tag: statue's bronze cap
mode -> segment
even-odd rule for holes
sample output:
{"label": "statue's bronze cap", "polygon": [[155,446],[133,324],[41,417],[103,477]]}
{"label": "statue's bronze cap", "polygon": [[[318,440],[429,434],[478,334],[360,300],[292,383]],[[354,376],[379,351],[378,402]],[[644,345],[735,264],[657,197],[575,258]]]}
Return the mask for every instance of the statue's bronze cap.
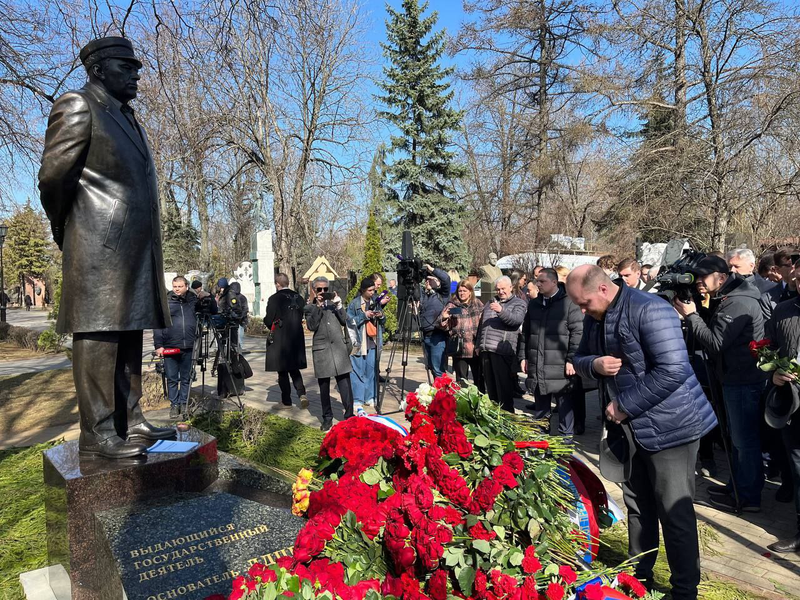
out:
{"label": "statue's bronze cap", "polygon": [[136,64],[138,68],[142,68],[142,63],[136,58],[132,44],[127,38],[110,36],[93,40],[84,46],[80,53],[80,59],[87,70],[93,65],[105,58],[116,58],[129,60]]}

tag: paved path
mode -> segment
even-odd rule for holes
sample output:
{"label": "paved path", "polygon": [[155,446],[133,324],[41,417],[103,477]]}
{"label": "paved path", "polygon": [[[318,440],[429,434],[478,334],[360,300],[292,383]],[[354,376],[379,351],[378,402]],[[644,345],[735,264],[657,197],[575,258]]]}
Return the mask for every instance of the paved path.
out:
{"label": "paved path", "polygon": [[48,328],[49,322],[47,318],[48,310],[42,310],[38,307],[27,311],[23,308],[8,308],[6,320],[12,325],[24,327],[38,331],[43,331]]}
{"label": "paved path", "polygon": [[71,368],[71,361],[62,353],[58,354],[44,354],[40,357],[29,359],[13,361],[8,361],[0,359],[0,376],[16,375],[26,373],[31,373],[55,369]]}
{"label": "paved path", "polygon": [[[796,526],[793,505],[776,503],[773,498],[778,486],[775,482],[768,482],[763,493],[762,513],[737,517],[700,504],[707,498],[706,487],[714,481],[697,476],[697,518],[715,531],[718,537],[701,556],[702,571],[735,580],[744,586],[756,588],[770,598],[785,599],[800,595],[800,554],[771,556],[765,547],[774,541],[795,534]],[[246,357],[254,370],[254,376],[248,380],[243,400],[246,405],[317,427],[321,421],[321,407],[318,387],[311,368],[305,371],[304,376],[310,403],[309,410],[300,410],[294,393],[295,406],[288,410],[282,408],[276,374],[263,372],[264,355],[263,340],[249,337],[245,341]],[[586,433],[576,438],[577,453],[592,470],[599,473],[597,452],[600,434],[599,410],[595,392],[587,396],[587,414]],[[58,427],[0,440],[0,447],[32,444],[62,437],[74,440],[78,433],[76,425],[71,427]],[[401,368],[399,356],[392,370],[391,384],[384,401],[384,413],[405,424],[396,395]],[[426,378],[419,356],[412,355],[409,361],[405,390],[410,392]],[[619,506],[624,506],[620,485],[606,482],[607,489]],[[333,393],[334,417],[339,420],[344,413],[335,389]],[[721,479],[726,473],[724,453],[717,451],[716,459]],[[166,410],[149,412],[148,417],[157,422],[166,419]],[[523,411],[529,398],[516,400],[517,411]],[[209,379],[206,384],[211,388],[217,381]],[[151,342],[145,341],[145,349],[149,353]],[[389,354],[385,351],[383,371]],[[308,361],[311,366],[310,351]]]}

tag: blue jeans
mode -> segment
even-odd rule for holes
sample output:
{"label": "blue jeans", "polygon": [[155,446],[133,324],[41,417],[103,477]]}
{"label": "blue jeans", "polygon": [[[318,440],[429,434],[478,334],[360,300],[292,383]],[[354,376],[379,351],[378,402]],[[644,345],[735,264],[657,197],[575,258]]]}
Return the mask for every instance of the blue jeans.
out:
{"label": "blue jeans", "polygon": [[[759,423],[762,417],[759,407],[759,399],[764,387],[763,383],[743,385],[722,385],[722,393],[729,426],[732,448],[732,459],[733,473],[740,500],[744,506],[760,506],[764,478],[759,429]],[[728,482],[728,487],[732,489],[732,483]]]}
{"label": "blue jeans", "polygon": [[164,365],[167,381],[168,394],[171,406],[177,406],[187,403],[191,386],[192,349],[182,350],[179,355],[164,357]]}
{"label": "blue jeans", "polygon": [[434,377],[439,377],[446,371],[448,358],[445,351],[448,335],[443,331],[437,329],[429,334],[424,333],[424,344],[428,369],[432,371]]}
{"label": "blue jeans", "polygon": [[351,381],[353,396],[353,403],[355,407],[361,406],[371,400],[375,400],[375,382],[376,384],[375,371],[376,348],[371,348],[365,356],[359,354],[350,356],[352,368]]}

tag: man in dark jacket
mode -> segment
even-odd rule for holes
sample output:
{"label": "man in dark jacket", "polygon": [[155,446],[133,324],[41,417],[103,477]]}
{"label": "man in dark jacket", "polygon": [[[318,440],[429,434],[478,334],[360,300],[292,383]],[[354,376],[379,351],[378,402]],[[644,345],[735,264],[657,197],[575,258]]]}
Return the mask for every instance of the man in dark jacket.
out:
{"label": "man in dark jacket", "polygon": [[583,331],[583,314],[568,296],[564,284],[558,283],[558,274],[554,269],[546,268],[541,270],[536,279],[539,295],[529,302],[518,351],[522,371],[526,372],[532,382],[535,401],[534,415],[537,419],[550,418],[551,402],[555,399],[559,417],[559,434],[571,438],[574,432],[574,419],[572,402],[574,386],[577,378],[573,362]]}
{"label": "man in dark jacket", "polygon": [[429,274],[426,278],[424,289],[420,298],[420,308],[419,321],[424,340],[424,347],[427,363],[427,368],[433,373],[434,377],[439,377],[445,372],[447,365],[446,345],[448,336],[440,326],[440,316],[450,297],[451,280],[449,275],[443,270],[427,265],[423,266]]}
{"label": "man in dark jacket", "polygon": [[519,326],[524,322],[527,306],[526,302],[512,293],[512,285],[510,277],[502,276],[495,283],[495,297],[485,304],[477,335],[485,386],[490,399],[507,411],[514,413],[514,393],[517,380]]}
{"label": "man in dark jacket", "polygon": [[726,486],[709,486],[710,503],[721,510],[734,511],[738,508],[733,493],[734,482],[742,510],[750,512],[759,512],[764,478],[759,430],[760,417],[759,400],[764,389],[766,376],[758,368],[749,348],[750,341],[764,338],[763,320],[759,304],[760,294],[755,285],[730,272],[727,262],[721,257],[710,255],[702,259],[691,271],[711,295],[709,325],[698,315],[694,302],[685,303],[676,298],[674,305],[679,314],[684,317],[696,342],[708,352],[712,374],[720,383],[733,449],[733,479]]}
{"label": "man in dark jacket", "polygon": [[[777,305],[766,328],[766,334],[778,351],[779,356],[792,359],[800,356],[800,299],[794,298]],[[800,410],[790,415],[789,422],[780,431],[788,456],[789,467],[794,483],[793,495],[797,521],[797,532],[794,537],[778,541],[768,546],[768,550],[781,553],[800,552]],[[776,369],[772,375],[772,384],[786,390],[785,386],[794,386],[796,392],[800,393],[796,376]]]}
{"label": "man in dark jacket", "polygon": [[322,431],[327,431],[332,427],[333,417],[330,396],[330,379],[335,378],[337,386],[344,409],[344,419],[353,417],[353,396],[350,375],[352,368],[350,359],[351,343],[348,332],[344,329],[347,325],[347,317],[340,297],[335,292],[333,300],[326,300],[325,295],[329,293],[330,283],[326,277],[318,277],[312,283],[312,295],[309,304],[305,307],[304,312],[308,329],[314,333],[312,344],[312,356],[315,375],[318,381],[322,406]]}
{"label": "man in dark jacket", "polygon": [[783,249],[774,253],[773,257],[774,263],[770,271],[771,277],[776,280],[776,284],[763,293],[760,301],[763,318],[765,323],[770,319],[772,311],[780,303],[797,296],[797,269],[800,265],[800,257],[792,251],[787,249]]}
{"label": "man in dark jacket", "polygon": [[288,408],[292,406],[289,378],[291,375],[292,382],[299,397],[301,408],[307,409],[309,404],[300,370],[305,369],[307,365],[303,327],[303,311],[306,305],[301,295],[289,288],[289,276],[280,272],[275,278],[277,292],[268,298],[264,323],[270,331],[266,348],[265,371],[278,372],[278,381],[282,397],[282,406]]}
{"label": "man in dark jacket", "polygon": [[[168,302],[172,323],[170,327],[153,330],[153,338],[156,355],[164,357],[164,366],[170,403],[170,418],[178,418],[188,401],[191,387],[192,355],[196,337],[196,312],[197,295],[188,290],[188,282],[183,276],[176,276],[172,282],[172,290],[168,295]],[[178,349],[180,353],[164,355],[164,349]]]}
{"label": "man in dark jacket", "polygon": [[777,284],[764,278],[755,271],[756,260],[753,251],[747,248],[739,248],[731,251],[727,254],[727,261],[731,272],[739,274],[744,279],[749,281],[755,285],[762,295]]}
{"label": "man in dark jacket", "polygon": [[575,370],[584,378],[598,381],[600,397],[608,423],[630,428],[633,445],[628,463],[629,473],[623,485],[624,499],[628,512],[629,554],[632,558],[645,552],[651,552],[637,561],[635,575],[651,584],[659,540],[660,520],[671,574],[672,597],[676,600],[696,600],[700,577],[699,548],[693,498],[695,489],[694,468],[700,438],[715,426],[716,418],[691,368],[678,317],[668,303],[654,295],[613,283],[599,266],[583,265],[574,269],[567,279],[567,292],[586,316],[583,336],[574,361]]}

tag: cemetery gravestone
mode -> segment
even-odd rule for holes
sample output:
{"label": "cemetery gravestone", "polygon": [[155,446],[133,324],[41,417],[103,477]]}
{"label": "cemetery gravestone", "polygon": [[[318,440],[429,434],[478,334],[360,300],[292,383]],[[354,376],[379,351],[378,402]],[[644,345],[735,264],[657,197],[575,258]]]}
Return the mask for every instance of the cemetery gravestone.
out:
{"label": "cemetery gravestone", "polygon": [[236,576],[245,573],[253,563],[270,564],[291,553],[291,547],[304,521],[292,515],[288,509],[271,507],[225,493],[215,493],[210,495],[192,497],[166,505],[143,505],[108,510],[96,514],[98,538],[103,537],[108,544],[100,551],[99,562],[108,566],[106,572],[119,574],[105,581],[101,597],[120,598],[123,590],[129,600],[203,599],[212,594],[230,594],[232,581]]}

